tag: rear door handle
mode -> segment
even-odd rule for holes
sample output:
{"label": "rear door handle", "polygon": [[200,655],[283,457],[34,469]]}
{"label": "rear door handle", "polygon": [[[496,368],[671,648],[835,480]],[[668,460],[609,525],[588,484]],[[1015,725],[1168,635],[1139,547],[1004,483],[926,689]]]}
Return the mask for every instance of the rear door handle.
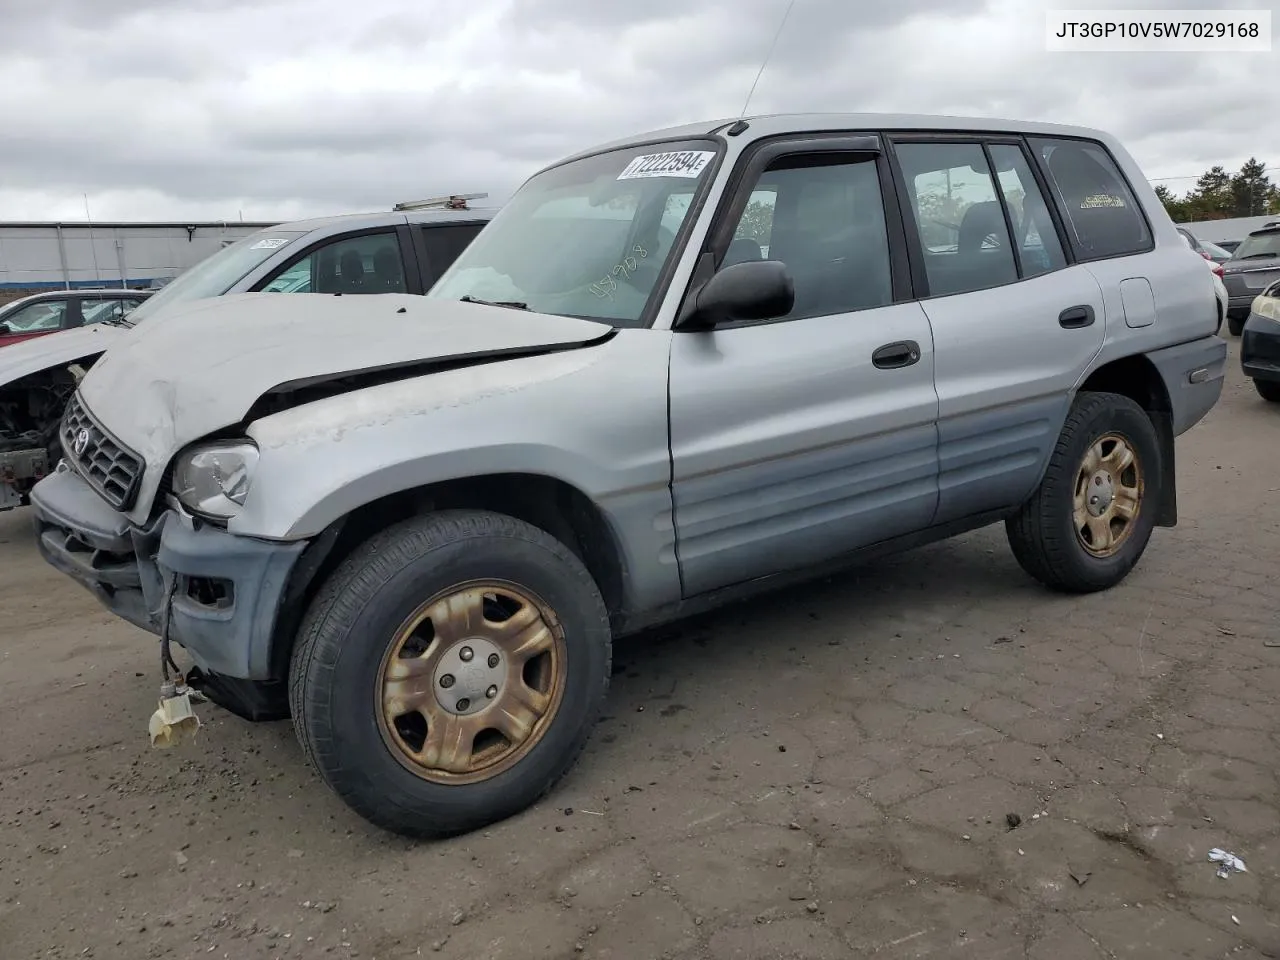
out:
{"label": "rear door handle", "polygon": [[883,345],[872,353],[872,361],[874,366],[881,369],[895,369],[909,366],[919,361],[921,355],[919,344],[914,341],[901,341]]}
{"label": "rear door handle", "polygon": [[1058,321],[1060,326],[1066,329],[1076,329],[1090,326],[1094,323],[1095,317],[1092,307],[1088,305],[1078,305],[1063,310],[1059,315]]}

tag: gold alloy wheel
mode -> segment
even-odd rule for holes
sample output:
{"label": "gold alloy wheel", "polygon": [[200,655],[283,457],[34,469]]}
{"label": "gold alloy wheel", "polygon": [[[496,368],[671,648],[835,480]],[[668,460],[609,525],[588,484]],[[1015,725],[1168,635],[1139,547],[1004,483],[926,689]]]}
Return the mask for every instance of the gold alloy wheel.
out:
{"label": "gold alloy wheel", "polygon": [[1104,435],[1093,444],[1083,458],[1076,478],[1073,507],[1073,517],[1077,538],[1086,551],[1094,557],[1105,558],[1113,556],[1128,539],[1138,518],[1144,492],[1143,467],[1138,455],[1126,438],[1113,433]]}
{"label": "gold alloy wheel", "polygon": [[528,591],[501,581],[476,581],[452,586],[423,603],[398,629],[379,670],[377,697],[382,737],[402,765],[425,780],[449,785],[489,780],[516,764],[540,741],[553,720],[562,700],[567,657],[562,628],[553,611]]}

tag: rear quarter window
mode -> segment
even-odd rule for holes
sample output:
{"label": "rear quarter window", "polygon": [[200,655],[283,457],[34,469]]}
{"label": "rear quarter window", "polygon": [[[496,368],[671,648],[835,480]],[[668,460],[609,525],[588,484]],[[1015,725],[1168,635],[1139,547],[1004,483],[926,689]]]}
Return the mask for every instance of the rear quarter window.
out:
{"label": "rear quarter window", "polygon": [[1103,145],[1089,141],[1032,137],[1030,142],[1045,172],[1053,194],[1067,227],[1068,238],[1079,260],[1092,260],[1130,255],[1149,251],[1152,246],[1152,234],[1144,213],[1119,168]]}

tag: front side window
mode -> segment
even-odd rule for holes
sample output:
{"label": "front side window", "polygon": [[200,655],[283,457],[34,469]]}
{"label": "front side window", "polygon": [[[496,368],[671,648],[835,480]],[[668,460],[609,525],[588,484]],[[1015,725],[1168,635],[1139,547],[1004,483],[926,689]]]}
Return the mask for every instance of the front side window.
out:
{"label": "front side window", "polygon": [[770,259],[785,263],[794,281],[795,304],[785,319],[833,315],[887,305],[892,302],[890,256],[880,183],[875,158],[819,154],[789,156],[770,165],[754,185],[720,267],[751,260]]}
{"label": "front side window", "polygon": [[1024,277],[1035,276],[1065,267],[1066,259],[1049,209],[1028,161],[1021,148],[1007,144],[992,144],[988,149],[997,173],[997,178],[1014,230],[1014,248],[1018,253]]}
{"label": "front side window", "polygon": [[395,231],[368,235],[344,237],[319,247],[283,270],[262,287],[262,292],[337,294],[405,293],[406,287],[399,242]]}
{"label": "front side window", "polygon": [[428,297],[455,300],[466,298],[518,304],[537,312],[585,317],[619,326],[639,325],[697,197],[711,181],[717,169],[717,145],[712,141],[692,140],[620,149],[571,161],[531,177],[428,292]]}
{"label": "front side window", "polygon": [[146,318],[168,306],[225,294],[255,268],[305,234],[299,231],[281,231],[269,228],[232,243],[183,272],[129,314],[128,322],[133,323]]}
{"label": "front side window", "polygon": [[1084,141],[1035,138],[1030,142],[1042,161],[1077,254],[1082,259],[1096,259],[1123,256],[1145,251],[1151,244],[1151,233],[1138,203],[1113,160],[1099,144]]}
{"label": "front side window", "polygon": [[69,302],[63,300],[38,302],[22,308],[0,319],[0,324],[8,328],[8,333],[30,333],[60,330],[64,324]]}
{"label": "front side window", "polygon": [[1259,259],[1280,256],[1280,230],[1271,232],[1250,234],[1233,252],[1232,259],[1236,260]]}
{"label": "front side window", "polygon": [[982,146],[976,143],[908,143],[895,146],[918,231],[931,296],[949,295],[989,288],[1019,279],[1003,209]]}

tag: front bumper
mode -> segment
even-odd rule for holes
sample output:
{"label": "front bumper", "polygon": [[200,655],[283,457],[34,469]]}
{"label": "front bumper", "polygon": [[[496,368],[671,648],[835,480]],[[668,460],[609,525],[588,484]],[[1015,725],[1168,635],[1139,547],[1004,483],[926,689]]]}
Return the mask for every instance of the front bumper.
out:
{"label": "front bumper", "polygon": [[1245,376],[1255,380],[1280,382],[1280,322],[1251,312],[1243,327],[1241,338],[1241,366]]}
{"label": "front bumper", "polygon": [[273,668],[272,641],[293,568],[307,541],[280,543],[235,536],[169,508],[144,528],[136,527],[104,501],[79,475],[64,467],[39,482],[31,492],[38,547],[46,561],[88,589],[114,614],[159,636],[170,591],[169,635],[203,671],[236,680],[265,681],[280,679]]}

